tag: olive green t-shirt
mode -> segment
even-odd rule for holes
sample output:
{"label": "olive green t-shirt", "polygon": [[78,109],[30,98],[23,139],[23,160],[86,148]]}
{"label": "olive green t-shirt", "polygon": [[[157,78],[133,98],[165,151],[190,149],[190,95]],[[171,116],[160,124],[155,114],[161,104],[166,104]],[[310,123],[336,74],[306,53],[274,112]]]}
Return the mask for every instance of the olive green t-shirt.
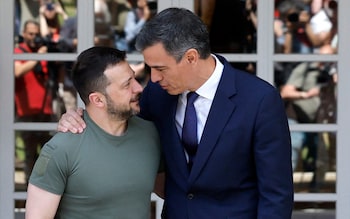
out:
{"label": "olive green t-shirt", "polygon": [[77,218],[116,219],[150,219],[150,201],[160,161],[160,146],[158,134],[153,123],[134,117],[129,120],[127,131],[123,136],[114,136],[107,133],[95,124],[85,111],[84,118],[88,126],[82,134],[58,133],[43,147],[30,177],[30,183],[54,194],[62,195],[56,218],[73,219]]}

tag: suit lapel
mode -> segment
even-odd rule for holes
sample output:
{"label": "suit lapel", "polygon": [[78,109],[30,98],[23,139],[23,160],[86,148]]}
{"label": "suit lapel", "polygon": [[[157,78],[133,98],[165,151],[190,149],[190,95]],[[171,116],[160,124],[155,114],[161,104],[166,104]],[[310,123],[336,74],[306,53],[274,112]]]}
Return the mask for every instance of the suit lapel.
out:
{"label": "suit lapel", "polygon": [[178,100],[178,96],[177,95],[175,99],[173,96],[171,101],[172,101],[169,106],[170,106],[170,112],[166,119],[169,120],[164,122],[170,126],[171,130],[170,132],[163,132],[169,134],[169,136],[164,136],[165,142],[164,147],[165,147],[164,151],[166,152],[167,161],[167,165],[172,166],[174,166],[171,168],[175,168],[179,169],[176,172],[181,174],[183,178],[188,178],[188,174],[187,162],[184,151],[178,131],[177,131],[175,118]]}
{"label": "suit lapel", "polygon": [[194,181],[209,158],[226,124],[231,117],[234,110],[236,106],[232,100],[232,96],[236,94],[235,83],[235,75],[232,68],[228,66],[229,63],[225,62],[224,66],[224,70],[217,90],[210,110],[198,148],[194,164],[193,165],[189,180],[190,183]]}

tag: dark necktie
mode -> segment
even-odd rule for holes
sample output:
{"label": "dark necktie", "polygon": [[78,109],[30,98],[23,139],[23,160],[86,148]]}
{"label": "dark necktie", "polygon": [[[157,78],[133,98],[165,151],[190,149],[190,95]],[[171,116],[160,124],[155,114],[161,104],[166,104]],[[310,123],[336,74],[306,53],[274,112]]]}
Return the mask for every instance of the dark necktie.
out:
{"label": "dark necktie", "polygon": [[193,163],[193,159],[196,153],[198,145],[197,134],[197,117],[194,105],[194,102],[198,96],[198,94],[194,92],[191,92],[187,94],[187,103],[185,112],[185,116],[183,125],[182,134],[182,140],[184,147],[187,152],[189,159],[188,165],[191,170],[191,168]]}

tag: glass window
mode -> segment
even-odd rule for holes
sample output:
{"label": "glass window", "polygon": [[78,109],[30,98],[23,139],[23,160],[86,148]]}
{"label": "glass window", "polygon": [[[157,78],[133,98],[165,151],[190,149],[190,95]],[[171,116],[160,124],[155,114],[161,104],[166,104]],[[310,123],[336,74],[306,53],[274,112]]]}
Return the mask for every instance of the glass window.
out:
{"label": "glass window", "polygon": [[257,0],[246,0],[226,1],[204,0],[194,0],[194,12],[207,24],[210,34],[211,47],[214,52],[219,53],[256,53],[257,43],[257,12]]}
{"label": "glass window", "polygon": [[15,219],[24,219],[25,217],[25,200],[15,200],[14,202],[15,210],[14,208],[14,213]]}
{"label": "glass window", "polygon": [[[37,52],[43,46],[47,47],[46,52],[75,52],[77,45],[77,34],[76,11],[76,1],[74,0],[57,1],[53,0],[29,1],[21,1],[17,0],[15,4],[14,47],[28,45],[28,52]],[[33,22],[40,28],[38,32],[33,33],[32,24],[29,31],[27,27],[26,23],[30,21]],[[44,52],[43,48],[40,52]]]}
{"label": "glass window", "polygon": [[[56,122],[66,110],[76,108],[77,104],[77,98],[75,89],[73,86],[69,72],[72,67],[72,62],[37,60],[17,60],[14,62],[15,94],[15,122]],[[21,52],[21,49],[16,48],[14,53]]]}
{"label": "glass window", "polygon": [[336,123],[337,107],[337,86],[338,76],[336,63],[330,62],[275,62],[275,84],[279,89],[282,97],[285,101],[286,111],[289,118],[294,120],[299,123]]}
{"label": "glass window", "polygon": [[292,162],[294,173],[293,175],[295,192],[298,193],[335,193],[336,191],[335,184],[336,186],[336,133],[332,132],[315,132],[293,131],[291,132],[292,152]]}
{"label": "glass window", "polygon": [[230,62],[230,63],[232,66],[233,67],[240,70],[250,73],[254,75],[256,75],[256,63],[254,62]]}
{"label": "glass window", "polygon": [[[338,84],[337,64],[340,71],[348,68],[347,57],[349,56],[345,46],[338,43],[338,18],[345,25],[349,15],[345,12],[349,1],[331,0],[282,0],[268,1],[258,5],[257,0],[230,0],[224,1],[207,0],[165,1],[147,0],[152,15],[156,13],[158,7],[162,9],[173,6],[186,7],[194,10],[208,26],[213,52],[223,53],[234,67],[247,71],[268,80],[280,90],[287,82],[289,77],[298,64],[307,63],[307,65],[314,63],[320,64],[315,70],[320,77],[312,77],[320,92],[318,97],[319,101],[314,109],[317,119],[310,123],[290,121],[293,148],[292,159],[294,173],[295,203],[292,218],[319,217],[335,218],[335,210],[338,218],[348,217],[347,197],[336,193],[347,193],[348,175],[344,168],[337,168],[336,163],[347,164],[347,132],[340,128],[347,128],[346,116],[347,102],[343,83]],[[28,62],[38,60],[55,63],[63,62],[65,66],[65,76],[69,75],[72,62],[65,62],[75,58],[75,54],[55,54],[64,52],[75,53],[77,44],[77,2],[86,15],[93,15],[92,7],[95,0],[16,0],[12,2],[0,1],[3,20],[10,18],[9,22],[3,23],[4,31],[0,33],[2,41],[0,46],[5,55],[10,53],[23,41],[23,27],[26,20],[33,19],[40,24],[40,9],[44,4],[47,10],[51,8],[50,2],[54,4],[60,3],[69,18],[59,15],[60,39],[64,38],[62,32],[66,23],[70,27],[66,33],[71,34],[68,41],[74,47],[69,47],[60,41],[52,42],[43,36],[36,37],[35,44],[48,46],[50,54],[41,57],[24,55],[5,56],[0,60],[3,72],[11,72],[15,62]],[[18,115],[16,110],[15,117],[2,114],[2,129],[1,162],[2,166],[11,166],[1,171],[3,182],[0,186],[3,199],[11,199],[10,202],[4,202],[0,210],[7,218],[13,218],[13,210],[16,218],[24,218],[26,179],[25,169],[26,155],[23,135],[52,134],[55,127],[46,128],[39,124],[33,123],[41,120],[28,120],[29,124],[17,123]],[[107,31],[111,32],[109,45],[118,48],[119,39],[124,36],[125,21],[130,8],[129,0],[105,0],[110,14],[110,23]],[[79,22],[81,37],[79,50],[103,41],[105,37],[97,32],[99,28],[103,30],[103,25],[92,26],[91,20],[83,18]],[[3,100],[9,99],[7,91],[22,89],[17,83],[15,77],[9,79],[7,74],[2,74]],[[62,112],[70,106],[76,106],[76,94],[68,77],[64,78],[64,91],[72,92],[64,102],[65,108],[60,108]],[[142,55],[133,53],[127,57],[135,70],[142,66]],[[150,77],[146,65],[139,72],[138,78],[144,85]],[[349,36],[345,26],[339,26],[339,33],[343,34],[339,42],[344,43]],[[16,107],[14,100],[13,105],[9,104],[3,106],[3,112],[13,112]],[[299,98],[305,98],[305,91],[297,88]],[[258,6],[260,30],[270,29],[257,33]],[[338,74],[343,79],[348,77],[344,71]],[[50,105],[57,110],[57,104],[53,100]],[[14,31],[14,40],[7,32]],[[320,13],[313,13],[317,5]],[[342,15],[338,17],[338,3]],[[152,219],[155,213],[152,201]],[[13,3],[13,10],[6,10]],[[36,149],[40,151],[41,147],[39,143]],[[92,36],[96,36],[93,44]],[[260,43],[258,52],[256,45]],[[338,55],[338,47],[342,52]],[[322,17],[326,19],[319,23]],[[57,86],[56,94],[60,92]],[[343,95],[338,95],[338,89]],[[59,111],[52,110],[59,115]],[[304,54],[296,57],[295,54]],[[101,41],[96,40],[101,36]],[[14,188],[8,184],[14,184]],[[339,106],[339,116],[337,111]],[[273,42],[274,46],[269,45]]]}
{"label": "glass window", "polygon": [[295,219],[316,218],[327,218],[331,219],[332,218],[336,218],[335,215],[335,210],[336,204],[333,202],[296,202],[295,205],[293,212],[292,218]]}
{"label": "glass window", "polygon": [[275,33],[275,52],[288,54],[290,53],[294,53],[311,54],[309,53],[324,54],[337,53],[338,41],[338,5],[336,0],[322,0],[302,1],[276,0],[275,3],[274,29]]}
{"label": "glass window", "polygon": [[95,30],[94,44],[104,46],[114,47],[120,50],[123,50],[129,53],[136,53],[135,45],[134,47],[136,36],[146,22],[157,13],[157,1],[153,0],[152,1],[146,0],[126,0],[116,1],[94,0]]}
{"label": "glass window", "polygon": [[53,133],[49,131],[16,131],[15,134],[15,177],[14,175],[15,189],[17,191],[26,191],[29,178],[36,160],[37,159],[41,149],[44,145],[53,135]]}

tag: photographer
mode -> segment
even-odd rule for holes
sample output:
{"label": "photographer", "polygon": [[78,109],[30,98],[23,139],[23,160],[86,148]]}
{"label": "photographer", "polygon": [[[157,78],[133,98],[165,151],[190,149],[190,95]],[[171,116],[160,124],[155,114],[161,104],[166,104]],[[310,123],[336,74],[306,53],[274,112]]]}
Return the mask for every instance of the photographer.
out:
{"label": "photographer", "polygon": [[[49,80],[48,64],[47,61],[25,60],[16,60],[14,64],[15,90],[16,122],[47,122],[51,121],[53,113],[52,106],[52,96],[49,88],[47,90],[47,84]],[[26,160],[25,161],[25,172],[26,178],[27,180],[37,157],[38,145],[43,145],[51,136],[46,132],[24,131],[19,134],[25,145]],[[33,20],[29,20],[24,23],[24,28],[22,33],[23,41],[15,48],[14,53],[46,53],[48,48],[44,45],[37,45],[34,39],[40,35],[40,30],[39,23]]]}
{"label": "photographer", "polygon": [[285,25],[285,31],[282,37],[279,37],[280,44],[282,42],[282,53],[301,53],[303,54],[318,53],[322,47],[331,44],[334,49],[336,49],[337,39],[337,2],[333,0],[312,0],[307,3],[299,1],[296,2],[285,0],[279,3],[277,7],[282,21]]}
{"label": "photographer", "polygon": [[283,53],[295,53],[308,54],[312,53],[313,46],[308,36],[305,28],[309,21],[311,15],[307,5],[303,3],[298,3],[294,2],[284,1],[279,6],[279,11],[280,9],[282,19],[285,24],[286,30],[284,34]]}

